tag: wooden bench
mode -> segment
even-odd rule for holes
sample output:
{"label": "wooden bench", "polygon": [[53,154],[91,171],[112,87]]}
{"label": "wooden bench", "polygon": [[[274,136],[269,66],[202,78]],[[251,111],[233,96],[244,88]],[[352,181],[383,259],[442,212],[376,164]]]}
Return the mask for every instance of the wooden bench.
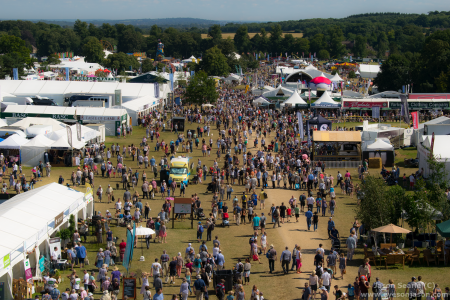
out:
{"label": "wooden bench", "polygon": [[407,255],[401,254],[390,254],[385,257],[385,265],[386,269],[388,269],[388,265],[402,264],[404,270],[405,260],[405,256]]}

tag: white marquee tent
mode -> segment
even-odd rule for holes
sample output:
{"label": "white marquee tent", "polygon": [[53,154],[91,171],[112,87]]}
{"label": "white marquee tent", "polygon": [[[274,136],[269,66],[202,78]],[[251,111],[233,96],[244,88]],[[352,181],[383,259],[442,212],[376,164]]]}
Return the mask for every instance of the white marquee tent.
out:
{"label": "white marquee tent", "polygon": [[22,145],[26,144],[28,141],[26,138],[22,137],[17,134],[14,134],[12,135],[4,140],[5,141],[0,142],[0,149],[20,149]]}
{"label": "white marquee tent", "polygon": [[274,90],[263,93],[263,96],[266,97],[289,97],[293,94],[293,90],[283,87],[281,85],[274,89]]}
{"label": "white marquee tent", "polygon": [[380,66],[378,65],[371,65],[361,64],[359,67],[360,76],[363,78],[367,78],[372,79],[376,77],[380,71]]}
{"label": "white marquee tent", "polygon": [[333,82],[340,82],[345,81],[336,73],[330,80]]}
{"label": "white marquee tent", "polygon": [[258,98],[252,101],[253,105],[269,104],[270,104],[270,100],[269,102],[265,97],[260,96],[262,97],[258,97]]}
{"label": "white marquee tent", "polygon": [[339,103],[334,101],[327,92],[324,92],[320,98],[318,100],[311,104],[312,107],[317,108],[339,108],[340,106],[340,104]]}
{"label": "white marquee tent", "polygon": [[281,102],[280,107],[284,107],[286,105],[290,105],[293,107],[294,107],[299,104],[300,105],[307,105],[307,103],[301,98],[297,92],[298,91],[294,91],[292,95],[286,100],[282,103]]}
{"label": "white marquee tent", "polygon": [[252,94],[255,95],[261,95],[267,92],[275,90],[276,89],[271,86],[267,86],[267,85],[262,88],[256,88],[252,89]]}
{"label": "white marquee tent", "polygon": [[[448,150],[448,145],[450,145],[450,135],[435,135],[433,150],[433,155],[436,161],[441,162],[445,164],[445,169],[448,170],[450,169],[450,153]],[[432,137],[431,135],[423,135],[423,143],[418,143],[417,150],[417,154],[419,161],[419,171],[423,168],[424,172],[424,177],[428,178],[430,174],[430,169],[428,163],[428,159],[430,155],[430,152]],[[450,181],[450,173],[447,172],[447,181]]]}
{"label": "white marquee tent", "polygon": [[377,139],[376,141],[366,147],[366,151],[384,150],[385,151],[393,151],[394,149],[394,147],[390,144],[387,143],[381,139]]}
{"label": "white marquee tent", "polygon": [[[8,284],[8,288],[5,288],[5,299],[12,299],[11,291],[12,287],[10,283],[12,278],[25,278],[23,262],[26,256],[26,252],[34,249],[35,253],[28,256],[32,267],[39,269],[38,260],[40,253],[49,253],[49,238],[54,236],[55,232],[62,228],[67,228],[69,219],[71,214],[75,215],[75,219],[90,217],[93,213],[93,197],[92,193],[86,193],[77,191],[56,183],[49,184],[18,195],[5,202],[0,205],[0,238],[3,242],[0,246],[0,260],[2,263],[9,258],[10,264],[9,266],[2,265],[0,269],[0,281],[4,282]],[[55,218],[62,213],[63,219],[59,225],[55,223]]]}
{"label": "white marquee tent", "polygon": [[21,159],[22,165],[30,167],[37,166],[39,163],[39,161],[44,161],[44,154],[46,150],[50,149],[50,145],[56,142],[48,138],[44,135],[41,134],[36,136],[27,143],[22,145],[21,152]]}

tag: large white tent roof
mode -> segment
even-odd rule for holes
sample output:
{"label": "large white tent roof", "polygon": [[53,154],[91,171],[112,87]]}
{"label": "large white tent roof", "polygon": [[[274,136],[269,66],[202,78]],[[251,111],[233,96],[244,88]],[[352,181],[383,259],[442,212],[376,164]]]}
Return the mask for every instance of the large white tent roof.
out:
{"label": "large white tent roof", "polygon": [[122,104],[123,108],[138,112],[142,111],[147,107],[145,106],[152,107],[150,106],[155,105],[158,103],[158,99],[154,97],[150,96],[145,96],[140,98],[129,101]]}
{"label": "large white tent roof", "polygon": [[294,91],[292,95],[282,103],[281,102],[281,106],[286,106],[284,105],[289,104],[293,106],[294,106],[297,104],[306,105],[307,103],[301,98],[297,92],[298,91]]}
{"label": "large white tent roof", "polygon": [[81,141],[79,141],[75,138],[72,138],[72,142],[73,146],[72,148],[68,142],[67,135],[65,136],[63,136],[57,140],[53,142],[50,146],[50,148],[54,149],[65,150],[73,148],[76,149],[80,149],[84,147],[85,145],[85,143]]}
{"label": "large white tent roof", "polygon": [[29,127],[35,125],[51,125],[53,130],[54,131],[61,130],[59,129],[65,128],[65,124],[56,120],[49,118],[29,117],[28,117],[12,124],[10,125],[13,126],[19,127],[24,130]]}
{"label": "large white tent roof", "polygon": [[47,147],[54,143],[54,140],[49,139],[49,138],[42,134],[40,134],[31,139],[25,144],[21,147]]}
{"label": "large white tent roof", "polygon": [[360,76],[363,78],[375,78],[378,74],[380,71],[380,66],[378,65],[372,65],[362,64],[359,66]]}
{"label": "large white tent roof", "polygon": [[[6,96],[6,93],[18,96],[32,96],[41,94],[45,95],[60,94],[107,94],[114,95],[116,89],[122,89],[122,97],[135,98],[150,95],[154,96],[154,85],[151,83],[132,83],[106,82],[64,81],[45,81],[23,80],[0,80],[0,88],[2,95]],[[125,102],[128,99],[124,99]]]}
{"label": "large white tent roof", "polygon": [[47,236],[48,231],[54,232],[54,221],[56,216],[62,212],[69,214],[80,206],[79,205],[84,203],[84,193],[76,191],[65,186],[55,183],[51,183],[47,185],[27,191],[28,192],[17,195],[4,203],[0,204],[0,238],[3,242],[0,246],[0,259],[8,254],[13,253],[11,260],[17,255],[21,255],[24,251],[23,247],[24,243],[30,246],[35,244],[40,239]]}
{"label": "large white tent roof", "polygon": [[0,142],[0,149],[20,149],[22,145],[26,144],[28,141],[27,139],[17,134],[14,134],[12,135],[4,140],[5,141]]}

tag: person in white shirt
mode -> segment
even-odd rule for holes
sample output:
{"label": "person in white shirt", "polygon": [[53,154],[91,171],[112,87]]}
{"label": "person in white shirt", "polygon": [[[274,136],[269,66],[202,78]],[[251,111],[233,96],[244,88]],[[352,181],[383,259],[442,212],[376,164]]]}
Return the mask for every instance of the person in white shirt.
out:
{"label": "person in white shirt", "polygon": [[325,286],[326,287],[328,292],[330,291],[331,281],[332,281],[331,276],[328,272],[327,269],[325,269],[321,277],[323,286]]}
{"label": "person in white shirt", "polygon": [[158,261],[158,258],[156,258],[154,263],[152,264],[151,271],[151,276],[153,276],[154,280],[159,276],[160,276],[162,269],[161,265]]}
{"label": "person in white shirt", "polygon": [[54,267],[55,269],[57,265],[58,255],[58,248],[56,247],[54,247],[54,249],[51,253],[51,257],[52,263]]}
{"label": "person in white shirt", "polygon": [[319,248],[316,249],[316,253],[318,250],[323,257],[324,257],[324,252],[325,252],[322,244],[319,244]]}

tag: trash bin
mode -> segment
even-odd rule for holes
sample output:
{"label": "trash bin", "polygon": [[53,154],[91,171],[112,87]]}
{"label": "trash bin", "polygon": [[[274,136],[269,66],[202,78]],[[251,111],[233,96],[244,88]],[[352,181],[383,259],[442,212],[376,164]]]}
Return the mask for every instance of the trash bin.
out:
{"label": "trash bin", "polygon": [[225,293],[232,290],[233,288],[233,271],[231,270],[219,270],[213,272],[213,277],[214,289],[220,281],[222,279],[226,280],[225,281]]}

